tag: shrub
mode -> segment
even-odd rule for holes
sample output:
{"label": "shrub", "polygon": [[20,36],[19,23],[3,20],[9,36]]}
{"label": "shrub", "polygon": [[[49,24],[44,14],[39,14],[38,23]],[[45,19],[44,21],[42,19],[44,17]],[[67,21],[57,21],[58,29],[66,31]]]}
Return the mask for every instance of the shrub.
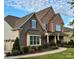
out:
{"label": "shrub", "polygon": [[69,47],[74,47],[74,41],[72,40],[71,39],[68,43]]}
{"label": "shrub", "polygon": [[57,42],[58,47],[59,46],[60,47],[62,43],[61,42],[59,39]]}
{"label": "shrub", "polygon": [[12,51],[16,51],[16,50],[20,51],[19,40],[17,37],[13,45]]}
{"label": "shrub", "polygon": [[65,47],[69,48],[70,47],[74,47],[74,42],[75,41],[71,40],[67,43],[67,42],[62,43],[61,46],[61,47]]}
{"label": "shrub", "polygon": [[20,52],[19,40],[18,37],[17,37],[13,45],[12,51],[12,55],[17,56],[15,55],[23,54],[21,53]]}
{"label": "shrub", "polygon": [[42,50],[43,48],[43,46],[38,46],[38,50]]}
{"label": "shrub", "polygon": [[8,52],[7,51],[6,56],[11,56],[11,54],[12,53]]}
{"label": "shrub", "polygon": [[43,47],[44,49],[49,48],[49,43],[48,45],[47,43],[43,45]]}
{"label": "shrub", "polygon": [[43,48],[43,46],[33,46],[32,45],[31,50],[36,51],[42,50]]}
{"label": "shrub", "polygon": [[12,55],[15,56],[20,55],[20,51],[16,50],[14,50],[13,52],[12,50]]}
{"label": "shrub", "polygon": [[39,49],[37,48],[39,47],[33,46],[30,48],[35,50],[35,51]]}
{"label": "shrub", "polygon": [[24,46],[23,51],[25,54],[28,53],[32,53],[36,51],[36,48],[34,47],[25,47]]}
{"label": "shrub", "polygon": [[68,47],[68,46],[67,42],[64,42],[59,46],[64,47]]}
{"label": "shrub", "polygon": [[48,46],[56,46],[56,44],[52,42],[48,44],[50,45]]}
{"label": "shrub", "polygon": [[30,47],[23,47],[22,49],[24,53],[29,53],[29,51]]}
{"label": "shrub", "polygon": [[32,48],[30,48],[29,51],[29,53],[34,53],[36,50]]}
{"label": "shrub", "polygon": [[58,46],[52,46],[51,49],[58,49]]}

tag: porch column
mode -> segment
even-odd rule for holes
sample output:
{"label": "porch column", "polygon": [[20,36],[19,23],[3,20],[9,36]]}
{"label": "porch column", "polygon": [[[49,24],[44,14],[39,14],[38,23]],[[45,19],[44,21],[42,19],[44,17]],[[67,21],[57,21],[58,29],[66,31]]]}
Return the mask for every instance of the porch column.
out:
{"label": "porch column", "polygon": [[47,35],[47,43],[49,43],[49,35]]}
{"label": "porch column", "polygon": [[59,33],[57,37],[58,39],[59,42]]}
{"label": "porch column", "polygon": [[55,34],[55,40],[54,38],[56,46],[57,48],[57,43],[56,36]]}
{"label": "porch column", "polygon": [[57,43],[56,38],[56,34],[54,39],[55,41],[55,45]]}
{"label": "porch column", "polygon": [[48,37],[46,37],[47,41],[48,44],[49,42],[49,35],[46,31],[45,35]]}

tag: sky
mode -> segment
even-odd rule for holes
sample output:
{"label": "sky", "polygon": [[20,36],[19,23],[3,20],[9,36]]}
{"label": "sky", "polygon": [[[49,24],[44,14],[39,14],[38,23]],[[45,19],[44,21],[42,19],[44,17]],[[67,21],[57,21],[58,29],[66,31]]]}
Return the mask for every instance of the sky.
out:
{"label": "sky", "polygon": [[10,15],[17,16],[18,17],[22,17],[29,14],[29,13],[36,12],[37,12],[48,7],[52,6],[52,7],[56,13],[60,13],[61,16],[65,24],[65,26],[68,26],[68,23],[73,20],[74,16],[73,13],[73,9],[69,8],[71,7],[71,5],[67,3],[72,0],[5,0],[4,4],[5,2],[4,9],[4,14],[5,16]]}

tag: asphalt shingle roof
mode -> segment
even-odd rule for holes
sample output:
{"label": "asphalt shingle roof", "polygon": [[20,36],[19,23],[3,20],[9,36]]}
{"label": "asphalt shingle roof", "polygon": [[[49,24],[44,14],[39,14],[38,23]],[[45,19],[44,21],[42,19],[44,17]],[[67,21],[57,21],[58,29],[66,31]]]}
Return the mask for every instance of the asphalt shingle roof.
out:
{"label": "asphalt shingle roof", "polygon": [[[34,15],[36,15],[36,17],[38,20],[42,28],[45,30],[44,25],[44,23],[46,23],[54,17],[54,20],[56,18],[57,19],[61,19],[60,15],[59,14],[55,14],[54,9],[53,11],[52,7],[48,7],[48,8],[42,10],[35,13],[32,13],[21,18],[13,16],[9,16],[11,15],[4,17],[6,18],[4,18],[7,23],[13,28],[20,27],[26,22]],[[63,19],[62,22],[63,24]],[[54,16],[55,15],[57,16]]]}

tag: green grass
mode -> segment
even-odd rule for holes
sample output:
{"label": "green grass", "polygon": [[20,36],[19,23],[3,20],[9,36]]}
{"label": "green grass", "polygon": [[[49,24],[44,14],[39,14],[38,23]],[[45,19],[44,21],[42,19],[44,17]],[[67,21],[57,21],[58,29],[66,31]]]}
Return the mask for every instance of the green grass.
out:
{"label": "green grass", "polygon": [[58,53],[46,55],[34,57],[24,58],[18,58],[21,59],[74,59],[74,49],[72,48],[68,48],[66,51]]}

